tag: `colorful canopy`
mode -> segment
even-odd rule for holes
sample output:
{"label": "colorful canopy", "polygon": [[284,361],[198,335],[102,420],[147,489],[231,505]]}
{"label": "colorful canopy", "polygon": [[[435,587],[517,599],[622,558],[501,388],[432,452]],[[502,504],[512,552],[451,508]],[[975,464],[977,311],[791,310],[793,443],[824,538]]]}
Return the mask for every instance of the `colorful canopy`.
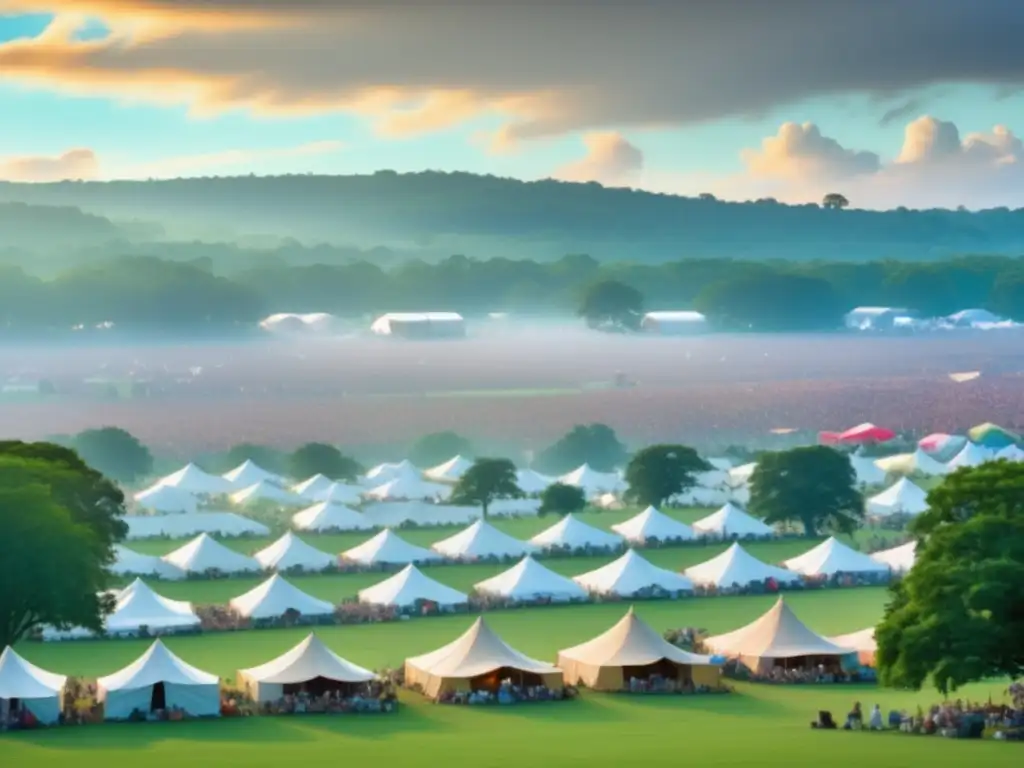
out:
{"label": "colorful canopy", "polygon": [[877,426],[871,423],[867,422],[838,433],[834,432],[821,432],[819,438],[823,444],[859,444],[888,442],[896,437],[896,433],[892,430]]}
{"label": "colorful canopy", "polygon": [[1020,436],[993,423],[986,423],[975,426],[967,432],[970,440],[987,448],[999,450],[1020,441]]}

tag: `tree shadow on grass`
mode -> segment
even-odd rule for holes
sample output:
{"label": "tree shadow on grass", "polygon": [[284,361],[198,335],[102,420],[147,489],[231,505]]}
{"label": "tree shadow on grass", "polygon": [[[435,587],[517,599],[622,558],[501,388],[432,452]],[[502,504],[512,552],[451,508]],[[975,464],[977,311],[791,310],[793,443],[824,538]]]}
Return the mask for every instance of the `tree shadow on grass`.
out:
{"label": "tree shadow on grass", "polygon": [[612,693],[591,692],[583,694],[588,698],[597,701],[605,700],[608,707],[619,710],[622,714],[619,719],[630,718],[647,718],[651,712],[666,713],[678,712],[681,717],[688,713],[742,717],[762,717],[778,713],[778,709],[771,701],[745,695],[735,692],[716,694],[675,695]]}
{"label": "tree shadow on grass", "polygon": [[473,716],[489,718],[514,718],[525,720],[543,721],[547,723],[574,723],[585,722],[590,723],[622,721],[624,718],[612,707],[595,699],[581,696],[573,701],[520,703],[511,705],[486,705],[482,706],[462,705],[438,705],[465,712]]}

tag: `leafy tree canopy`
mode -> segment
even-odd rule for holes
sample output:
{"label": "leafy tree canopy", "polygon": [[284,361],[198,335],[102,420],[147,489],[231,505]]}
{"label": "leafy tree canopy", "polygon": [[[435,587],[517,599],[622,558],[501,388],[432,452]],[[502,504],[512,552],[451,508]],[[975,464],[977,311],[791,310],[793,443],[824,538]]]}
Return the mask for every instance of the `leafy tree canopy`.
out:
{"label": "leafy tree canopy", "polygon": [[417,440],[410,448],[408,454],[408,459],[413,465],[422,469],[428,469],[443,463],[458,455],[467,456],[472,455],[473,447],[469,440],[452,431],[444,431],[425,435]]}
{"label": "leafy tree canopy", "polygon": [[483,458],[476,461],[462,476],[456,485],[450,497],[450,502],[454,504],[473,505],[481,505],[485,519],[491,503],[496,499],[509,498],[520,498],[524,495],[517,483],[516,467],[511,460],[498,458],[494,459]]}
{"label": "leafy tree canopy", "polygon": [[234,446],[225,453],[217,463],[226,472],[248,461],[252,462],[269,472],[280,475],[290,475],[290,456],[283,451],[269,446],[247,443],[243,443]]}
{"label": "leafy tree canopy", "polygon": [[619,441],[615,432],[611,427],[598,423],[584,426],[577,425],[558,441],[540,453],[537,458],[536,464],[542,471],[558,475],[574,470],[585,463],[590,465],[595,471],[610,472],[623,464],[628,454],[625,446]]}
{"label": "leafy tree canopy", "polygon": [[639,325],[643,312],[644,301],[642,295],[637,289],[622,282],[614,280],[605,280],[593,284],[585,290],[577,314],[585,319],[591,327],[610,325],[635,330]]}
{"label": "leafy tree canopy", "polygon": [[538,513],[541,517],[550,514],[566,514],[580,512],[586,507],[587,503],[584,491],[579,487],[556,482],[544,489],[540,496],[541,503]]}
{"label": "leafy tree canopy", "polygon": [[135,437],[123,429],[112,427],[105,428],[85,430],[74,437],[70,444],[87,464],[108,477],[119,482],[130,483],[152,474],[153,458],[148,448]]}
{"label": "leafy tree canopy", "polygon": [[842,325],[844,315],[850,308],[848,301],[836,291],[832,284],[824,279],[795,274],[767,273],[762,275],[749,274],[727,279],[707,287],[700,292],[694,302],[695,307],[720,327],[761,331],[799,331],[836,329]]}
{"label": "leafy tree canopy", "polygon": [[356,460],[343,454],[339,449],[331,445],[313,442],[301,446],[292,453],[288,461],[289,472],[292,477],[300,480],[320,474],[337,481],[353,481],[363,473],[364,469]]}
{"label": "leafy tree canopy", "polygon": [[839,193],[829,193],[824,196],[822,203],[822,207],[830,209],[840,210],[849,206],[849,200],[843,195]]}
{"label": "leafy tree canopy", "polygon": [[766,453],[761,456],[751,477],[749,512],[769,524],[784,522],[800,522],[807,536],[816,536],[822,529],[834,532],[853,532],[863,520],[863,499],[856,486],[856,475],[848,456],[826,446],[809,446],[778,452]]}
{"label": "leafy tree canopy", "polygon": [[682,493],[695,483],[695,473],[711,469],[710,465],[702,459],[694,449],[680,445],[652,445],[634,454],[626,469],[625,479],[629,487],[626,493],[626,499],[641,506],[659,505],[671,497]]}

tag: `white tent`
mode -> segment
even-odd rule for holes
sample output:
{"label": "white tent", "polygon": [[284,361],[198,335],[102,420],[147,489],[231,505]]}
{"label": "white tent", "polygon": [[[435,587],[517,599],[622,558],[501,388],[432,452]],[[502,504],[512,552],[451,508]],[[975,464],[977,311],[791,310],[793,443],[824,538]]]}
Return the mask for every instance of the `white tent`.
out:
{"label": "white tent", "polygon": [[212,571],[229,574],[261,571],[260,564],[253,558],[241,554],[217,542],[204,532],[183,546],[164,556],[164,560],[192,574],[200,574]]}
{"label": "white tent", "polygon": [[406,608],[412,607],[420,600],[434,603],[443,609],[468,603],[468,596],[424,575],[415,565],[410,564],[398,573],[379,583],[358,592],[359,602],[368,604]]}
{"label": "white tent", "polygon": [[416,500],[443,499],[448,497],[452,490],[452,486],[426,481],[418,477],[398,477],[362,493],[365,498],[381,501],[398,500]]}
{"label": "white tent", "polygon": [[296,536],[291,532],[287,532],[279,539],[253,556],[264,569],[280,571],[288,571],[293,569],[307,571],[322,571],[338,564],[336,556],[319,550]]}
{"label": "white tent", "polygon": [[39,723],[46,725],[58,723],[62,707],[66,676],[51,673],[33,665],[21,657],[10,647],[6,647],[0,655],[0,701],[7,701],[8,705],[15,700],[32,714]]}
{"label": "white tent", "polygon": [[699,535],[726,538],[767,537],[772,536],[776,533],[772,527],[746,513],[731,503],[727,503],[715,512],[693,523],[693,530]]}
{"label": "white tent", "polygon": [[489,579],[477,583],[473,587],[478,593],[518,601],[525,601],[549,599],[554,602],[564,602],[572,600],[585,600],[589,594],[584,589],[572,580],[554,572],[537,562],[531,556],[526,556],[515,566]]}
{"label": "white tent", "polygon": [[340,504],[329,502],[319,502],[295,514],[292,518],[292,526],[299,530],[322,532],[333,531],[366,530],[373,527],[372,523],[365,518],[363,514]]}
{"label": "white tent", "polygon": [[200,620],[188,602],[171,600],[158,594],[137,578],[131,585],[117,595],[115,608],[105,621],[105,629],[108,635],[135,635],[145,626],[150,633],[190,629],[200,626]]}
{"label": "white tent", "polygon": [[499,530],[483,520],[479,520],[452,536],[432,544],[431,549],[440,554],[453,559],[464,559],[520,557],[538,550],[536,546],[515,538]]}
{"label": "white tent", "polygon": [[731,486],[735,488],[748,484],[757,466],[756,462],[752,462],[733,468],[728,471],[729,478],[727,482]]}
{"label": "white tent", "polygon": [[607,510],[617,510],[622,509],[626,506],[618,494],[606,493],[590,500],[590,503],[597,508]]}
{"label": "white tent", "polygon": [[320,501],[319,495],[335,482],[322,474],[317,474],[291,487],[292,491],[310,501]]}
{"label": "white tent", "polygon": [[167,514],[180,513],[196,513],[198,505],[197,497],[193,494],[180,488],[172,486],[157,484],[134,495],[135,503],[144,508]]}
{"label": "white tent", "polygon": [[265,619],[282,617],[289,609],[307,617],[333,616],[335,607],[330,603],[313,597],[302,591],[279,575],[276,574],[251,590],[229,601],[229,606],[241,616],[254,619]]}
{"label": "white tent", "polygon": [[[493,518],[505,516],[537,516],[542,502],[537,498],[523,497],[525,498],[501,498],[495,499],[489,504],[487,513],[489,517]],[[483,516],[482,506],[472,507],[476,516]]]}
{"label": "white tent", "polygon": [[142,554],[121,545],[114,545],[115,561],[108,569],[111,573],[121,576],[133,575],[138,576],[150,576],[167,580],[180,580],[186,577],[185,572],[176,566],[166,562],[160,557]]}
{"label": "white tent", "polygon": [[282,487],[285,483],[283,478],[264,469],[252,461],[247,459],[241,464],[221,476],[229,482],[234,490],[241,490],[264,482],[268,482]]}
{"label": "white tent", "polygon": [[443,482],[453,482],[458,481],[467,470],[472,467],[474,462],[459,455],[439,465],[427,470],[424,474],[428,479]]}
{"label": "white tent", "polygon": [[243,505],[267,502],[282,506],[301,506],[308,502],[305,498],[284,488],[277,484],[268,480],[262,480],[230,495],[230,499],[233,504]]}
{"label": "white tent", "polygon": [[968,441],[964,446],[947,464],[948,471],[952,471],[964,467],[975,467],[994,459],[993,452],[986,448],[973,442]]}
{"label": "white tent", "polygon": [[695,535],[691,527],[668,516],[651,506],[650,506],[641,513],[621,523],[611,526],[613,531],[618,533],[631,543],[643,543],[649,540],[655,539],[662,542],[694,539]]}
{"label": "white tent", "polygon": [[388,527],[364,543],[341,553],[341,559],[369,566],[379,564],[397,564],[406,565],[412,563],[441,561],[442,557],[431,550],[410,544],[401,538]]}
{"label": "white tent", "polygon": [[1015,444],[1011,444],[998,451],[996,458],[1015,462],[1024,461],[1024,450]]}
{"label": "white tent", "polygon": [[734,467],[734,462],[730,459],[726,457],[709,457],[705,459],[714,469],[721,470],[727,473]]}
{"label": "white tent", "polygon": [[850,463],[854,470],[857,483],[862,486],[870,486],[879,485],[885,482],[887,474],[874,460],[870,458],[853,455],[850,458]]}
{"label": "white tent", "polygon": [[582,522],[572,514],[567,514],[558,522],[529,539],[532,544],[545,549],[567,548],[571,551],[579,549],[617,549],[625,543],[621,536],[601,530]]}
{"label": "white tent", "polygon": [[220,476],[210,474],[190,463],[180,470],[159,480],[157,484],[177,488],[190,493],[202,495],[216,495],[229,493],[233,490],[231,483]]}
{"label": "white tent", "polygon": [[386,463],[378,465],[367,472],[364,478],[364,485],[372,488],[396,479],[415,480],[421,479],[423,473],[407,460],[396,463]]}
{"label": "white tent", "polygon": [[377,679],[375,674],[346,660],[327,648],[319,638],[311,633],[305,640],[279,657],[260,666],[238,671],[237,680],[256,702],[276,701],[292,689],[299,689],[305,684],[318,680],[324,680],[344,684],[361,684]]}
{"label": "white tent", "polygon": [[928,476],[937,476],[946,474],[949,470],[946,466],[931,456],[921,448],[917,448],[911,456],[910,463],[911,471],[915,471]]}
{"label": "white tent", "polygon": [[631,548],[618,559],[602,567],[579,575],[572,579],[590,592],[605,595],[616,595],[622,597],[632,597],[646,590],[664,591],[669,593],[690,592],[694,589],[690,579],[680,574],[653,565]]}
{"label": "white tent", "polygon": [[753,584],[762,584],[770,579],[780,584],[795,584],[800,582],[800,576],[790,571],[764,563],[751,555],[740,544],[734,543],[726,550],[715,557],[686,569],[683,573],[698,585],[722,589],[747,587]]}
{"label": "white tent", "polygon": [[873,666],[877,650],[874,627],[869,627],[858,631],[826,638],[831,642],[839,646],[854,649],[857,653],[859,662],[867,666]]}
{"label": "white tent", "polygon": [[124,520],[129,529],[125,539],[132,540],[160,537],[176,539],[194,536],[203,533],[224,536],[266,536],[271,532],[267,526],[237,514],[226,512],[199,512],[193,513],[151,516],[127,516]]}
{"label": "white tent", "polygon": [[869,515],[882,517],[897,514],[903,514],[916,515],[928,510],[927,495],[925,491],[908,479],[904,477],[884,491],[867,499],[865,506]]}
{"label": "white tent", "polygon": [[338,482],[331,483],[315,494],[315,500],[325,502],[343,504],[358,504],[362,499],[364,489],[358,486]]}
{"label": "white tent", "polygon": [[831,536],[830,538],[801,555],[784,561],[783,565],[789,570],[809,577],[822,576],[829,577],[841,573],[884,574],[889,571],[869,556],[852,549]]}
{"label": "white tent", "polygon": [[471,506],[460,506],[433,503],[423,500],[415,501],[391,501],[370,503],[361,508],[363,516],[374,528],[399,527],[408,522],[414,522],[420,526],[440,526],[467,525],[481,517],[480,508]]}
{"label": "white tent", "polygon": [[912,568],[916,560],[917,541],[911,541],[902,545],[873,553],[870,558],[897,573],[905,573]]}
{"label": "white tent", "polygon": [[617,473],[604,473],[593,470],[586,462],[575,470],[560,477],[558,481],[563,484],[580,487],[588,498],[610,492],[616,493],[626,490],[627,486]]}
{"label": "white tent", "polygon": [[694,486],[705,489],[720,489],[727,486],[730,478],[728,470],[713,468],[712,469],[695,473],[694,478]]}
{"label": "white tent", "polygon": [[120,671],[97,680],[97,698],[104,706],[105,720],[126,720],[137,710],[145,714],[161,709],[180,708],[192,717],[214,717],[220,714],[220,702],[219,678],[189,665],[170,652],[161,641],[157,639],[140,658]]}
{"label": "white tent", "polygon": [[555,483],[557,479],[543,475],[531,469],[524,469],[516,471],[517,485],[526,495],[541,494],[546,488]]}

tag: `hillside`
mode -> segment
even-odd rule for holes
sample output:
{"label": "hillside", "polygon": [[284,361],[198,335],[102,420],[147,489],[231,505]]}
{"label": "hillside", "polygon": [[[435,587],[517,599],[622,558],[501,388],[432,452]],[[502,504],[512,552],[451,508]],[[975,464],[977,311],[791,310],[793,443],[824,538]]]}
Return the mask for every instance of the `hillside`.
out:
{"label": "hillside", "polygon": [[1016,254],[1024,251],[1024,211],[896,211],[824,210],[815,205],[789,206],[769,201],[734,203],[551,181],[528,182],[459,173],[400,174],[383,171],[369,176],[321,176],[243,177],[142,181],[41,184],[0,184],[0,201],[52,206],[76,206],[86,212],[117,220],[138,219],[160,223],[172,240],[217,231],[221,240],[256,234],[344,244],[357,247],[414,245],[428,251],[460,250],[478,257],[508,256],[554,258],[567,252],[586,252],[600,259],[652,261],[696,257],[711,257],[858,260],[886,258],[927,259],[960,253]]}

